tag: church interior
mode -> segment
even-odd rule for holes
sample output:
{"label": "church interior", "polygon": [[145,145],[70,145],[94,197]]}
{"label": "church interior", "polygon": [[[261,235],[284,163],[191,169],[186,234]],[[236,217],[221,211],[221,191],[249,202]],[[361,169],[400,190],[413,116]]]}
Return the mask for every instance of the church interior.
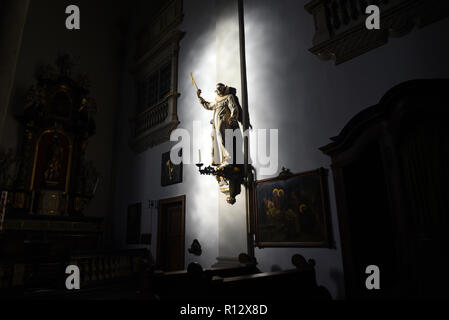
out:
{"label": "church interior", "polygon": [[449,274],[448,233],[449,223],[449,125],[449,96],[445,94],[449,86],[449,2],[444,0],[137,0],[131,1],[1,0],[0,13],[0,299],[127,300],[170,301],[224,301],[235,299],[254,301],[448,299]]}

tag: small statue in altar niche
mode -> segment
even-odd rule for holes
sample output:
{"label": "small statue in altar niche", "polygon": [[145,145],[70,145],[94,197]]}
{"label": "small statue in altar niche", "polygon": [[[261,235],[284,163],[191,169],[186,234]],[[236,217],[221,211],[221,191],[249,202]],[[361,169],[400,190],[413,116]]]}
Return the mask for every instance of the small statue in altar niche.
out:
{"label": "small statue in altar niche", "polygon": [[212,129],[212,166],[223,167],[233,162],[231,158],[231,150],[226,150],[225,131],[229,129],[233,130],[241,128],[241,124],[239,123],[240,107],[238,100],[233,89],[219,82],[216,87],[216,91],[217,95],[213,103],[208,102],[200,96],[202,92],[199,88],[196,92],[200,102],[205,109],[214,111],[212,121],[211,119]]}
{"label": "small statue in altar niche", "polygon": [[50,160],[44,173],[45,181],[48,184],[58,184],[60,177],[61,165],[61,161],[63,157],[64,153],[63,147],[62,146],[54,145],[52,151],[51,159]]}

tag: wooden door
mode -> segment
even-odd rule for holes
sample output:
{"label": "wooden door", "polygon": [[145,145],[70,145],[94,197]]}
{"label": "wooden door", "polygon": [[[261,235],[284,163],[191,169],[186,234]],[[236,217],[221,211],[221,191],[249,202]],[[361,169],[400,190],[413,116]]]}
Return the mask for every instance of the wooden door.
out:
{"label": "wooden door", "polygon": [[166,272],[171,271],[184,270],[185,242],[185,196],[175,198],[160,200],[158,206],[158,241],[157,264],[158,268]]}

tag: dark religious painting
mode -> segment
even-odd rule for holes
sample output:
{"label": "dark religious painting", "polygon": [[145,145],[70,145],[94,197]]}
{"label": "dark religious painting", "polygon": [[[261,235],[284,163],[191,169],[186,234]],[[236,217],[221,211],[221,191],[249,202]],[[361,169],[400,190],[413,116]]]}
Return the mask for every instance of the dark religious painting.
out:
{"label": "dark religious painting", "polygon": [[285,174],[273,179],[263,180],[256,183],[255,203],[256,211],[256,241],[258,247],[328,247],[328,237],[326,217],[327,202],[325,188],[326,171],[322,169],[298,174]]}
{"label": "dark religious painting", "polygon": [[127,234],[126,236],[127,240],[127,244],[138,244],[140,243],[141,235],[141,203],[137,203],[137,204],[130,205],[128,208],[127,219]]}
{"label": "dark religious painting", "polygon": [[[161,172],[161,186],[167,186],[182,183],[183,171],[183,164],[176,165],[171,161],[170,156],[170,152],[167,152],[162,155]],[[182,158],[182,148],[178,152],[178,156]]]}

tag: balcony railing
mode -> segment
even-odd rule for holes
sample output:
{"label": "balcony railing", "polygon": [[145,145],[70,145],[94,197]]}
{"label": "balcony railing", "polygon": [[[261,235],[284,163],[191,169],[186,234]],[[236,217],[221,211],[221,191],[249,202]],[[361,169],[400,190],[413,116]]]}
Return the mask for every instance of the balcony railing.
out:
{"label": "balcony railing", "polygon": [[163,123],[167,118],[169,114],[169,105],[167,100],[159,103],[150,108],[139,115],[134,119],[134,137],[138,137],[140,135],[150,130],[158,125]]}
{"label": "balcony railing", "polygon": [[171,91],[163,100],[141,113],[131,120],[131,132],[130,145],[135,152],[142,152],[149,148],[169,140],[171,132],[179,125],[177,114],[177,99],[179,96],[178,92]]}
{"label": "balcony railing", "polygon": [[[305,9],[314,16],[315,28],[315,34],[313,38],[313,47],[309,50],[323,60],[334,59],[337,65],[387,43],[389,36],[403,36],[416,26],[422,27],[449,16],[449,1],[435,0],[313,0],[305,5]],[[368,5],[377,5],[380,10],[380,30],[367,30],[365,22],[368,16],[365,12]]]}

